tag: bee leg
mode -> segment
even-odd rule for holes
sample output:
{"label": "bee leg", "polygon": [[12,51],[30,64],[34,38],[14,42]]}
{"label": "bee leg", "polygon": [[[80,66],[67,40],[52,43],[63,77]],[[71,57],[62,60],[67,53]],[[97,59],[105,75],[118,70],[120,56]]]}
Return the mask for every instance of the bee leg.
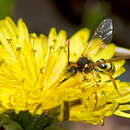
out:
{"label": "bee leg", "polygon": [[94,94],[95,102],[96,100],[94,108],[96,108],[97,104],[97,94],[96,90],[98,86],[98,84],[96,80],[96,76],[94,71],[92,71],[94,82],[95,80],[95,85]]}
{"label": "bee leg", "polygon": [[114,78],[109,74],[108,75],[112,82],[114,86],[114,87],[119,95],[121,96],[121,94],[118,89],[117,86],[117,85]]}
{"label": "bee leg", "polygon": [[55,84],[52,85],[56,87],[54,88],[56,88],[62,84],[64,82],[70,78],[68,77],[65,78],[59,82],[59,83],[55,85]]}
{"label": "bee leg", "polygon": [[70,78],[70,76],[69,76],[65,78],[61,81],[60,80],[59,86],[61,84]]}

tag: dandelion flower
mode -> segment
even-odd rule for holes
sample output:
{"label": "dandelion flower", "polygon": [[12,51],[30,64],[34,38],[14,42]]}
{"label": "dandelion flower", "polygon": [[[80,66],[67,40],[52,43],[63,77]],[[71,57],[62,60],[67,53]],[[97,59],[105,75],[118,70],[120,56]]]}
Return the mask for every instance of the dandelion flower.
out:
{"label": "dandelion flower", "polygon": [[[18,113],[21,111],[29,111],[33,115],[41,114],[45,112],[49,114],[55,113],[59,111],[58,118],[62,121],[65,115],[64,113],[68,110],[69,115],[66,119],[73,121],[79,121],[96,125],[97,124],[103,124],[104,117],[110,116],[114,114],[123,117],[130,118],[130,114],[123,112],[129,110],[130,110],[130,83],[124,82],[120,82],[119,80],[115,80],[119,91],[120,91],[121,95],[118,94],[114,87],[112,82],[107,75],[96,73],[96,78],[99,83],[98,87],[93,86],[95,83],[91,73],[86,74],[78,73],[61,84],[59,83],[66,77],[67,59],[68,55],[67,50],[67,43],[66,32],[62,30],[57,34],[54,28],[51,29],[48,37],[43,34],[37,37],[36,33],[29,33],[29,32],[24,22],[20,19],[17,25],[8,17],[0,21],[0,77],[0,113],[10,110],[12,110]],[[70,61],[76,62],[82,54],[87,42],[89,38],[89,30],[86,28],[81,30],[74,35],[70,39]],[[92,61],[96,61],[102,58],[105,59],[110,59],[114,56],[115,52],[115,44],[107,44],[104,49],[97,48],[97,52],[90,50],[88,55],[90,56]],[[122,67],[126,61],[122,60],[114,63],[115,67],[115,72],[113,76],[115,78],[122,74],[126,70]],[[91,41],[94,43],[98,42],[99,39]],[[65,109],[65,102],[69,107]],[[97,96],[97,99],[95,99],[95,91]],[[55,111],[49,112],[54,108]],[[80,103],[76,103],[77,100]]]}

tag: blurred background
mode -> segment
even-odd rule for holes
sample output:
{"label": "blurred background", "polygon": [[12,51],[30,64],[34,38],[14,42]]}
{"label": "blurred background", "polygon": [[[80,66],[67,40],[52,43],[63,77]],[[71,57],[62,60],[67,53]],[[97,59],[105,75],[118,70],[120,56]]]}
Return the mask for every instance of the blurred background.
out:
{"label": "blurred background", "polygon": [[[113,21],[114,26],[113,39],[112,43],[113,42],[120,46],[130,48],[130,0],[0,0],[0,17],[1,19],[5,17],[6,16],[11,16],[16,22],[19,18],[23,18],[23,19],[26,23],[30,31],[30,32],[43,33],[47,35],[51,27],[56,27],[57,31],[61,29],[65,29],[68,33],[68,37],[69,37],[74,33],[81,28],[86,27],[87,27],[93,32],[99,23],[105,18],[111,18]],[[105,118],[105,125],[103,126],[94,126],[86,124],[80,123],[65,122],[65,123],[59,125],[66,128],[70,130],[117,130],[115,129],[122,130],[129,130],[130,128],[130,119],[126,119],[119,117],[112,116],[114,117]],[[122,75],[120,79],[124,81],[130,81],[130,63],[128,60],[125,67],[126,69],[126,73]]]}

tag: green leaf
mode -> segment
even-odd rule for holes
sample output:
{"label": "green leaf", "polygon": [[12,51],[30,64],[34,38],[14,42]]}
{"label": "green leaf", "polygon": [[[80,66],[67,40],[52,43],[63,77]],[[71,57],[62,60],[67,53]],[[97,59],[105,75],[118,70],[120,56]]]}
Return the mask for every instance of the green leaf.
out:
{"label": "green leaf", "polygon": [[10,121],[7,126],[5,126],[6,129],[11,130],[23,130],[21,126],[17,123],[13,121]]}
{"label": "green leaf", "polygon": [[11,120],[7,114],[1,114],[0,117],[0,126],[1,126],[6,129],[9,130],[23,130],[21,126],[16,122]]}

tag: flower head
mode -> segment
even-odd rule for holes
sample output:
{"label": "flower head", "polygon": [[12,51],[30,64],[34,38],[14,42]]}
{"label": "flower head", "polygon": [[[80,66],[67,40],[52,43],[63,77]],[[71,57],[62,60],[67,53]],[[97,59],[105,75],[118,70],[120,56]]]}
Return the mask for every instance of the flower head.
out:
{"label": "flower head", "polygon": [[[69,68],[67,58],[68,58],[67,47],[67,43],[66,32],[62,30],[57,34],[55,29],[52,28],[48,36],[48,37],[42,34],[38,36],[34,33],[29,33],[27,27],[21,19],[19,20],[17,25],[8,17],[0,21],[0,65],[0,111],[1,113],[8,110],[14,110],[16,113],[22,111],[28,111],[33,114],[40,114],[45,112],[49,113],[54,113],[59,111],[58,117],[62,120],[65,118],[65,113],[69,113],[67,119],[74,121],[80,121],[93,124],[102,124],[104,117],[110,116],[114,114],[121,116],[130,118],[129,114],[122,112],[130,109],[130,84],[126,82],[121,82],[118,80],[113,80],[121,94],[120,96],[114,87],[113,82],[108,75],[105,75],[96,71],[94,72],[94,76],[92,73],[82,73],[78,72],[75,76],[70,76],[66,81],[62,82],[68,75],[67,68]],[[70,61],[75,62],[80,58],[84,50],[88,45],[89,33],[89,29],[82,29],[71,38],[70,39]],[[94,48],[90,48],[87,56],[94,62],[101,59],[111,59],[114,55],[116,46],[113,44],[108,44],[105,48],[101,49],[99,45]],[[125,61],[123,59],[122,61],[114,62],[115,72],[112,76],[115,78],[121,74],[126,70],[122,67]],[[100,41],[100,39],[95,39],[91,41],[91,45],[93,45]],[[95,85],[95,80],[93,76],[96,78],[97,88]],[[52,108],[56,111],[51,112]]]}

